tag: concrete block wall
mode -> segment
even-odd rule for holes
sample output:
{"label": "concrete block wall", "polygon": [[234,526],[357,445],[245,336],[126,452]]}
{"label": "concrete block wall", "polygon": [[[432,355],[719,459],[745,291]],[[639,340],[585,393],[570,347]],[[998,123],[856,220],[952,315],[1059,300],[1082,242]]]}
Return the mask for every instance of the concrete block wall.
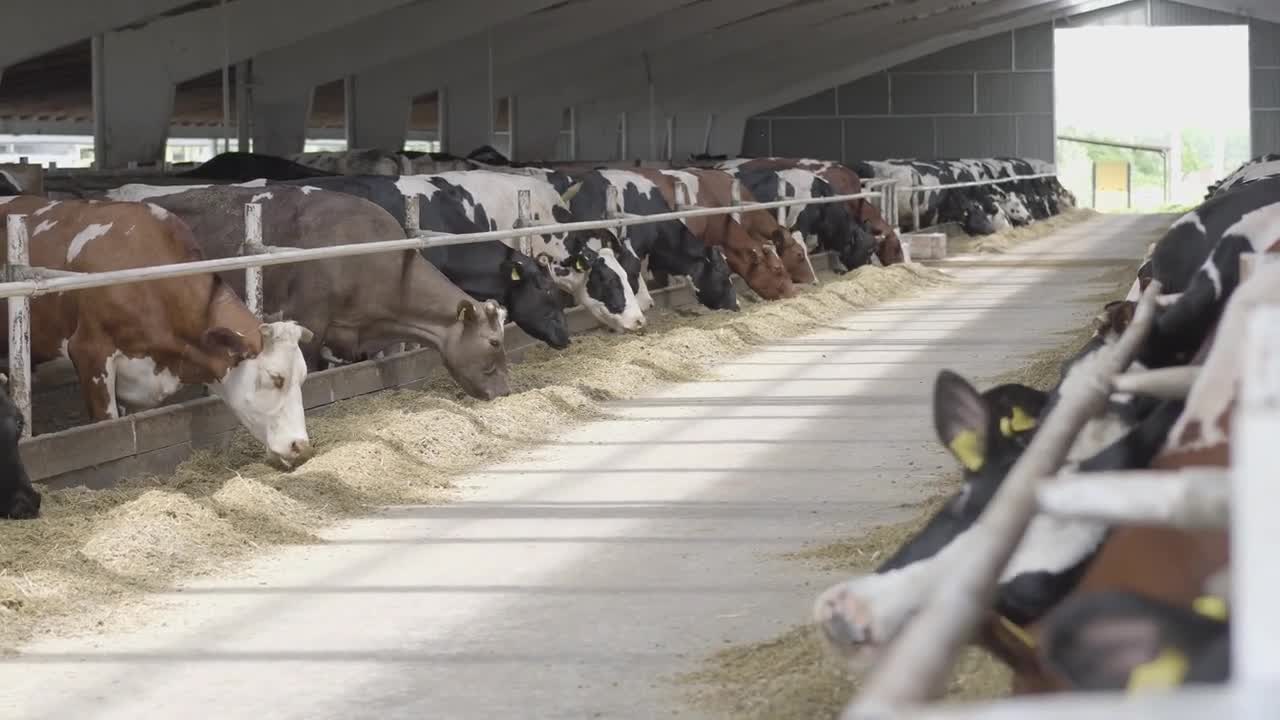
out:
{"label": "concrete block wall", "polygon": [[1107,25],[1149,26],[1156,27],[1223,25],[1249,25],[1249,54],[1251,133],[1252,154],[1256,156],[1267,153],[1280,152],[1280,25],[1229,13],[1205,9],[1167,0],[1136,0],[1124,4],[1059,20],[1057,27],[1081,27]]}
{"label": "concrete block wall", "polygon": [[846,161],[892,157],[940,157],[1014,155],[1052,160],[1054,155],[1053,93],[1053,27],[1045,23],[959,45],[828,90],[749,119],[744,140],[744,154],[840,158]]}

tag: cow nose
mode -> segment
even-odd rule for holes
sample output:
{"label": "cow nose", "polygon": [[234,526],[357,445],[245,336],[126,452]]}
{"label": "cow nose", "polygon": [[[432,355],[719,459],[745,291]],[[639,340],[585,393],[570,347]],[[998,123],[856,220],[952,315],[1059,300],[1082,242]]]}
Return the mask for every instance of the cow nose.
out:
{"label": "cow nose", "polygon": [[498,339],[490,339],[489,342],[490,346],[494,348],[498,348],[502,346],[502,341]]}
{"label": "cow nose", "polygon": [[293,441],[290,445],[291,456],[290,461],[291,465],[295,468],[302,465],[313,457],[315,452],[309,441],[305,440]]}

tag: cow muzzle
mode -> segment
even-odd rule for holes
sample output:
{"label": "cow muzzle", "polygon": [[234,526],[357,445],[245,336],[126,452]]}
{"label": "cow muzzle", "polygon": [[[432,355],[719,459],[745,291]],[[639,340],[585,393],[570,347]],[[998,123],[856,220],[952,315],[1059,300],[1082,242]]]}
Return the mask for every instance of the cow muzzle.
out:
{"label": "cow muzzle", "polygon": [[305,439],[291,442],[287,452],[283,453],[271,452],[272,459],[286,470],[293,470],[304,464],[314,456],[315,452],[309,441]]}

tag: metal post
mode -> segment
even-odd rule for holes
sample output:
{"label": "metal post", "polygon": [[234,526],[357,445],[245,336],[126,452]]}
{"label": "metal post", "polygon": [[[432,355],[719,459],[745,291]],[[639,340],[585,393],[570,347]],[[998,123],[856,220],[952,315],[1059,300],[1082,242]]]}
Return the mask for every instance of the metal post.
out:
{"label": "metal post", "polygon": [[106,169],[108,149],[106,113],[106,85],[105,66],[106,62],[105,35],[100,33],[91,37],[91,89],[93,120],[94,148],[94,160],[93,167],[100,170]]}
{"label": "metal post", "polygon": [[912,229],[917,233],[920,229],[920,222],[921,218],[920,211],[920,191],[912,190],[910,199],[912,214]]}
{"label": "metal post", "polygon": [[[530,206],[531,202],[530,191],[527,189],[520,189],[517,194],[517,217],[514,226],[517,228],[523,228],[531,225],[530,216]],[[526,255],[533,256],[531,235],[521,235],[518,239],[519,250]]]}
{"label": "metal post", "polygon": [[[245,240],[242,249],[242,255],[261,254],[264,250],[261,214],[262,206],[257,203],[249,203],[244,206],[245,228]],[[263,317],[263,269],[259,266],[246,267],[245,302],[250,312],[260,319]]]}
{"label": "metal post", "polygon": [[[741,182],[738,178],[734,178],[731,182],[730,193],[730,202],[731,206],[736,207],[743,204],[742,197],[742,186]],[[736,222],[742,223],[742,212],[733,212],[730,217]]]}
{"label": "metal post", "polygon": [[405,211],[404,226],[409,237],[416,237],[421,229],[420,214],[420,197],[417,195],[403,195]]}
{"label": "metal post", "polygon": [[1280,499],[1280,488],[1274,481],[1274,470],[1280,457],[1274,438],[1280,423],[1280,305],[1259,306],[1249,318],[1235,421],[1231,424],[1236,434],[1231,445],[1232,490],[1231,527],[1232,574],[1232,680],[1245,686],[1280,681],[1280,666],[1276,665],[1273,639],[1280,630],[1280,618],[1274,613],[1275,603],[1280,600],[1280,566],[1274,562],[1274,548],[1280,540],[1280,529],[1271,510]]}
{"label": "metal post", "polygon": [[[624,214],[617,188],[611,184],[606,186],[605,219],[614,219],[620,217]],[[628,237],[629,233],[627,227],[618,228],[618,239],[622,240]],[[677,202],[679,197],[677,192]]]}
{"label": "metal post", "polygon": [[666,147],[665,156],[661,158],[669,162],[674,161],[675,127],[675,117],[674,115],[666,117]]}
{"label": "metal post", "polygon": [[711,151],[711,139],[715,117],[715,113],[708,113],[706,125],[704,132],[704,137],[702,149],[702,153],[705,155],[710,155]]}
{"label": "metal post", "polygon": [[620,114],[619,120],[620,136],[620,144],[619,148],[620,152],[619,160],[626,160],[629,154],[629,130],[628,115],[625,111]]}
{"label": "metal post", "polygon": [[[10,396],[24,419],[23,437],[30,437],[32,427],[31,404],[30,349],[30,297],[8,298],[9,386]],[[28,232],[25,215],[15,214],[7,217],[7,253],[6,280],[17,281],[29,265],[28,242]]]}
{"label": "metal post", "polygon": [[674,184],[675,210],[681,210],[685,209],[692,204],[690,199],[688,187],[682,180],[676,179]]}
{"label": "metal post", "polygon": [[239,152],[248,152],[250,148],[250,119],[252,115],[250,105],[250,62],[246,60],[237,64],[235,85],[236,99],[237,148]]}

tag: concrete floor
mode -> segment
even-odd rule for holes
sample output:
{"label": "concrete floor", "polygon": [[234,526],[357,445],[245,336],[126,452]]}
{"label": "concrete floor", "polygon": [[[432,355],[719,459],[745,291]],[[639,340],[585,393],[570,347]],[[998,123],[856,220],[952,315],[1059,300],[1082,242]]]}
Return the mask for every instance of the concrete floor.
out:
{"label": "concrete floor", "polygon": [[941,367],[987,378],[1017,365],[1025,355],[1061,343],[1055,332],[1080,327],[1098,308],[1081,300],[1106,288],[1090,281],[1120,262],[1138,257],[1170,222],[1170,217],[1105,216],[976,264],[954,263],[955,284],[852,315],[830,330],[766,347],[727,363],[711,381],[674,386],[652,397],[618,404],[619,419],[582,426],[553,443],[466,479],[463,501],[443,507],[399,507],[331,529],[327,545],[281,549],[230,575],[195,582],[158,600],[145,627],[113,635],[42,642],[0,663],[0,705],[6,718],[41,718],[634,718],[696,716],[667,679],[729,643],[760,640],[806,619],[813,596],[834,579],[779,555],[904,516],[901,504],[931,494],[932,479],[952,470],[932,435],[928,392]]}

